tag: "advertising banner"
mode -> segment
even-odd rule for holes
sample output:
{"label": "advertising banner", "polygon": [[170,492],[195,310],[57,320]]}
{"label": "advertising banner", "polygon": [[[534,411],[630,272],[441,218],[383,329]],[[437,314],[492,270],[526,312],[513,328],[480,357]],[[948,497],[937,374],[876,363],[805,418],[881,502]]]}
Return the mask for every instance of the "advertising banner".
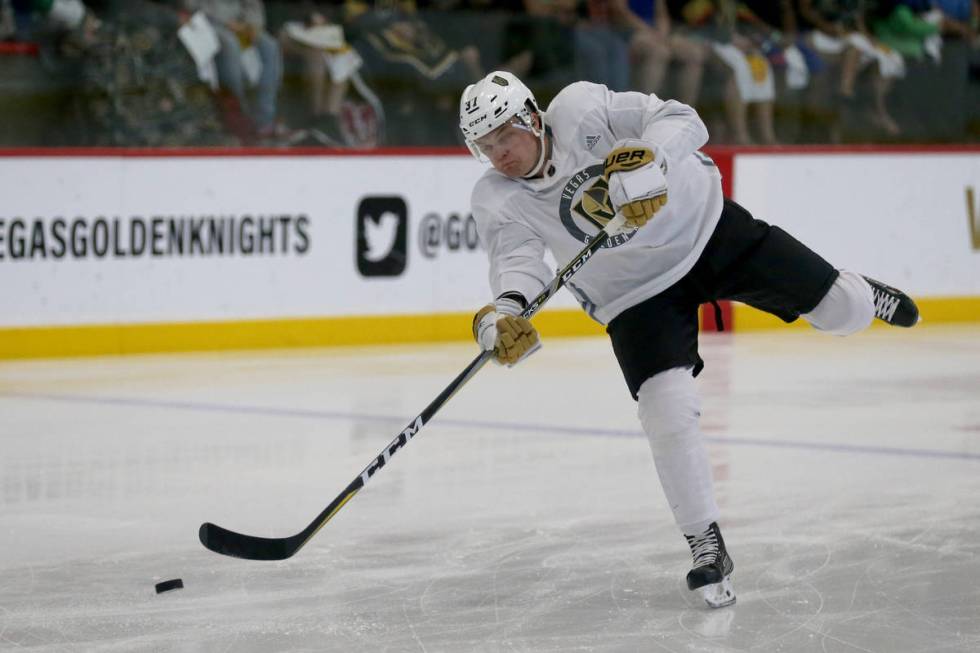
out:
{"label": "advertising banner", "polygon": [[[0,159],[0,327],[286,318],[470,311],[488,301],[487,264],[469,208],[469,192],[484,167],[466,154],[458,156],[49,157]],[[553,305],[574,306],[572,299],[563,295]]]}
{"label": "advertising banner", "polygon": [[780,225],[838,267],[854,270],[897,286],[916,296],[980,296],[980,193],[980,154],[976,153],[925,153],[765,154],[736,154],[734,165],[734,197],[761,219]]}
{"label": "advertising banner", "polygon": [[[0,327],[6,347],[0,357],[248,346],[382,342],[398,329],[403,341],[466,337],[459,320],[491,299],[487,278],[487,264],[469,208],[470,191],[485,167],[465,153],[340,155],[283,153],[140,152],[117,155],[110,152],[0,156]],[[713,151],[724,173],[725,190],[759,218],[783,227],[833,263],[902,287],[921,301],[938,298],[928,311],[931,319],[975,319],[980,278],[980,153],[965,151],[799,152]],[[541,321],[566,319],[554,332],[568,334],[599,333],[564,290],[550,302]],[[751,320],[725,318],[734,329],[753,328]]]}

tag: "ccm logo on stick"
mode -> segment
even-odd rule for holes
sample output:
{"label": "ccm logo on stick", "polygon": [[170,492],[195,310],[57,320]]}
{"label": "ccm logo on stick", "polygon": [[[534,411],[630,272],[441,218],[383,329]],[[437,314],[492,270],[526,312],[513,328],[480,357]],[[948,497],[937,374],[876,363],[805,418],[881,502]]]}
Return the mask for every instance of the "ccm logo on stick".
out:
{"label": "ccm logo on stick", "polygon": [[380,469],[387,464],[391,457],[395,453],[407,443],[423,426],[422,416],[420,414],[411,425],[403,431],[395,441],[377,457],[375,461],[362,473],[361,477],[364,484]]}

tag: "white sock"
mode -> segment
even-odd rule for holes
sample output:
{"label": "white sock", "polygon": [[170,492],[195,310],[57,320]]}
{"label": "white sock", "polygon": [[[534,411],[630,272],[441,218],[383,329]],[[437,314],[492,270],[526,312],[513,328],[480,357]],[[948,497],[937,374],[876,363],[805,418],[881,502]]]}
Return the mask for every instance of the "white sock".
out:
{"label": "white sock", "polygon": [[719,513],[714,497],[710,465],[698,422],[700,415],[700,399],[695,381],[689,368],[674,368],[655,375],[644,382],[638,393],[638,413],[640,421],[649,440],[660,482],[676,522],[685,535],[700,535],[712,521],[717,521]]}
{"label": "white sock", "polygon": [[801,316],[818,330],[834,335],[844,336],[856,333],[868,327],[874,318],[875,303],[870,285],[859,275],[842,269],[838,277],[825,296],[814,310]]}

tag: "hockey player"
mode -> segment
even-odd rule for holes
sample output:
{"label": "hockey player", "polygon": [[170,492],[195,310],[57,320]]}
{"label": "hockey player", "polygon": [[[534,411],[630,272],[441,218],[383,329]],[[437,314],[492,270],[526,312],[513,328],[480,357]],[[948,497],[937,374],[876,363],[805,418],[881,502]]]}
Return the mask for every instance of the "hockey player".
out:
{"label": "hockey player", "polygon": [[473,319],[473,336],[484,350],[494,350],[496,361],[513,366],[539,347],[538,333],[519,313],[550,279],[551,272],[542,259],[547,247],[559,262],[568,260],[618,212],[626,223],[567,285],[587,313],[605,326],[651,447],[660,482],[677,524],[690,545],[694,564],[687,576],[688,588],[701,591],[709,607],[723,607],[736,601],[730,577],[734,566],[719,529],[709,461],[698,425],[700,402],[694,378],[704,366],[698,352],[698,306],[724,298],[741,301],[791,322],[801,316],[825,334],[848,335],[865,329],[875,317],[900,327],[916,324],[919,310],[905,293],[854,273],[834,267],[783,230],[754,218],[747,210],[723,196],[718,171],[711,159],[697,150],[709,140],[706,127],[691,106],[635,92],[612,92],[604,86],[580,81],[564,88],[545,111],[539,108],[530,90],[512,73],[494,71],[462,92],[459,124],[471,153],[491,165],[472,191],[472,211],[490,262],[489,281],[495,300],[478,311]]}

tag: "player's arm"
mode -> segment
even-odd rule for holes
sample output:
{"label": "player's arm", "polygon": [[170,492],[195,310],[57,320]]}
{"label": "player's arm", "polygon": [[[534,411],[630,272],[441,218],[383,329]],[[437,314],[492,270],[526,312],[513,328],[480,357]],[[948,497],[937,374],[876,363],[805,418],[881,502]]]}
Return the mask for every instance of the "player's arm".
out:
{"label": "player's arm", "polygon": [[527,299],[536,296],[548,283],[550,271],[543,261],[544,243],[530,228],[518,222],[505,219],[497,215],[491,216],[474,203],[474,213],[481,241],[486,248],[490,264],[489,279],[495,300],[479,310],[473,318],[472,329],[474,338],[483,350],[494,350],[496,362],[510,366],[519,362],[541,347],[539,336],[531,323],[519,315],[527,307]]}
{"label": "player's arm", "polygon": [[508,293],[499,297],[492,303],[486,305],[474,315],[472,329],[474,338],[484,351],[494,350],[494,359],[499,363],[512,366],[525,359],[541,347],[538,333],[531,323],[520,315],[526,306],[526,300],[520,295]]}
{"label": "player's arm", "polygon": [[619,139],[606,157],[604,169],[609,185],[610,198],[614,206],[627,219],[627,228],[636,228],[644,225],[666,204],[671,163],[682,160],[691,155],[707,142],[708,134],[705,125],[694,109],[687,105],[673,100],[664,101],[654,95],[635,92],[616,93],[606,90],[606,107],[612,132]]}
{"label": "player's arm", "polygon": [[657,150],[669,171],[671,162],[682,160],[704,146],[708,140],[708,131],[703,121],[693,108],[675,100],[663,100],[654,95],[635,92],[624,92],[618,93],[607,91],[606,103],[610,126],[617,139],[637,139],[647,142]]}
{"label": "player's arm", "polygon": [[660,150],[645,141],[636,139],[625,139],[617,142],[605,159],[604,174],[607,180],[610,200],[615,208],[625,219],[624,229],[634,229],[644,226],[667,202],[666,162]]}

